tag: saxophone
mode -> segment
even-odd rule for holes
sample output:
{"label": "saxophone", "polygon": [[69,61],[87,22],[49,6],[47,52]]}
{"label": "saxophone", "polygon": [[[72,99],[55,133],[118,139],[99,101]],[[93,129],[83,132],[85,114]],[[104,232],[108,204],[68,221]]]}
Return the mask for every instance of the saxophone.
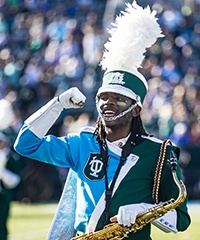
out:
{"label": "saxophone", "polygon": [[170,155],[170,163],[173,179],[179,190],[179,194],[176,200],[173,198],[169,200],[162,203],[158,204],[153,207],[149,208],[147,212],[143,213],[137,215],[135,223],[130,226],[131,227],[123,226],[117,223],[113,223],[106,225],[103,229],[98,231],[85,234],[73,238],[70,240],[118,240],[126,238],[128,238],[128,234],[131,232],[135,232],[142,229],[142,228],[156,219],[160,218],[162,216],[169,211],[174,209],[183,203],[186,198],[187,194],[186,192],[186,188],[182,180],[179,180],[176,173],[177,167],[177,160],[175,155],[173,151],[171,151]]}

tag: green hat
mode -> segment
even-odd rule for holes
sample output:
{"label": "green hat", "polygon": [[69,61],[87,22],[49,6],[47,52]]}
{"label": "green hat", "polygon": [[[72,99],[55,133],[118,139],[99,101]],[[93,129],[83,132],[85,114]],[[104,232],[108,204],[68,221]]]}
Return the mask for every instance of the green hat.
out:
{"label": "green hat", "polygon": [[130,98],[134,100],[138,103],[139,106],[142,106],[142,104],[146,95],[148,88],[148,86],[145,79],[142,74],[138,73],[140,72],[135,72],[135,74],[128,72],[124,71],[120,71],[114,70],[116,71],[110,71],[105,73],[103,78],[103,82],[102,85],[98,91],[97,95],[98,95],[103,92],[112,92],[120,94]]}
{"label": "green hat", "polygon": [[138,70],[142,65],[146,51],[146,48],[151,47],[156,41],[158,37],[162,37],[161,30],[157,22],[156,11],[151,11],[149,7],[143,8],[138,5],[134,0],[132,4],[128,3],[126,4],[127,8],[118,16],[113,24],[113,28],[109,29],[110,37],[104,46],[105,48],[101,63],[102,68],[105,72],[103,79],[102,85],[96,94],[98,95],[103,92],[114,92],[128,97],[137,101],[141,108],[147,92],[148,88],[147,82],[145,78]]}

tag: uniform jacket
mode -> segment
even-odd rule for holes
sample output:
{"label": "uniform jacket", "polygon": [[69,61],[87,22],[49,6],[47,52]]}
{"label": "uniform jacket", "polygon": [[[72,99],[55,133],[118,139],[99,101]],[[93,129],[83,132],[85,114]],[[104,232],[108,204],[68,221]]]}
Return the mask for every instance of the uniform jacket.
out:
{"label": "uniform jacket", "polygon": [[[21,130],[15,143],[15,148],[18,153],[29,158],[61,167],[72,169],[76,174],[76,198],[74,220],[74,228],[79,231],[84,232],[102,229],[104,225],[104,214],[105,202],[104,198],[105,184],[105,176],[103,163],[100,153],[100,146],[94,134],[94,128],[84,128],[78,133],[69,135],[65,137],[56,137],[49,134],[41,139],[33,134],[25,124]],[[144,136],[142,142],[134,148],[122,168],[115,184],[111,205],[110,217],[118,213],[118,208],[122,205],[137,203],[153,203],[152,195],[153,181],[160,150],[161,141],[153,137],[148,137]],[[173,180],[170,168],[167,161],[171,149],[173,149],[178,155],[179,151],[177,147],[173,146],[168,146],[160,183],[159,196],[159,201],[165,201],[178,196],[178,189]],[[110,145],[108,151],[108,168],[107,172],[109,184],[112,180],[115,172],[120,160],[121,150],[119,147]],[[185,203],[177,208],[177,227],[179,231],[183,231],[188,227],[190,220]],[[129,239],[136,239],[145,240],[150,239],[150,224],[143,229],[135,233],[130,235]],[[178,166],[178,177],[181,178],[180,168]],[[67,210],[72,212],[72,209]]]}

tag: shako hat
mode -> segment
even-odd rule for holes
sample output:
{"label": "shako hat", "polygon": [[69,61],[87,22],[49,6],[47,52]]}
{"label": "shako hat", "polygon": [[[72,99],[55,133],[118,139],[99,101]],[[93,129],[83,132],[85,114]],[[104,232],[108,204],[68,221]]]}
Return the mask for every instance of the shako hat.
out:
{"label": "shako hat", "polygon": [[97,97],[100,93],[107,92],[114,92],[128,97],[136,101],[141,108],[148,89],[148,85],[145,77],[137,70],[141,66],[145,56],[146,49],[152,46],[156,42],[157,38],[162,37],[161,30],[156,17],[156,11],[151,11],[149,6],[143,8],[137,4],[135,0],[134,0],[132,4],[126,2],[126,7],[125,11],[121,11],[119,16],[117,16],[115,21],[112,25],[112,27],[109,31],[110,36],[104,46],[104,52],[100,64],[105,71],[102,84],[97,93]]}

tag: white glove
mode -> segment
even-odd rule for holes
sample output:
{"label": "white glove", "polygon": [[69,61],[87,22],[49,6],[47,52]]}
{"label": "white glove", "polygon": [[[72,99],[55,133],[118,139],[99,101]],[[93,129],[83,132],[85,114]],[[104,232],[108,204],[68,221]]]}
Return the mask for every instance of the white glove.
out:
{"label": "white glove", "polygon": [[83,107],[84,101],[85,103],[86,98],[79,90],[77,87],[72,87],[74,88],[71,88],[66,91],[59,96],[59,101],[63,107],[64,108],[66,109],[71,108],[79,108]]}
{"label": "white glove", "polygon": [[128,226],[128,227],[135,223],[136,217],[138,214],[146,212],[148,209],[148,208],[147,204],[143,203],[139,203],[141,204],[132,204],[119,207],[118,214],[109,220],[114,221],[116,221],[117,220],[119,224],[126,226]]}

